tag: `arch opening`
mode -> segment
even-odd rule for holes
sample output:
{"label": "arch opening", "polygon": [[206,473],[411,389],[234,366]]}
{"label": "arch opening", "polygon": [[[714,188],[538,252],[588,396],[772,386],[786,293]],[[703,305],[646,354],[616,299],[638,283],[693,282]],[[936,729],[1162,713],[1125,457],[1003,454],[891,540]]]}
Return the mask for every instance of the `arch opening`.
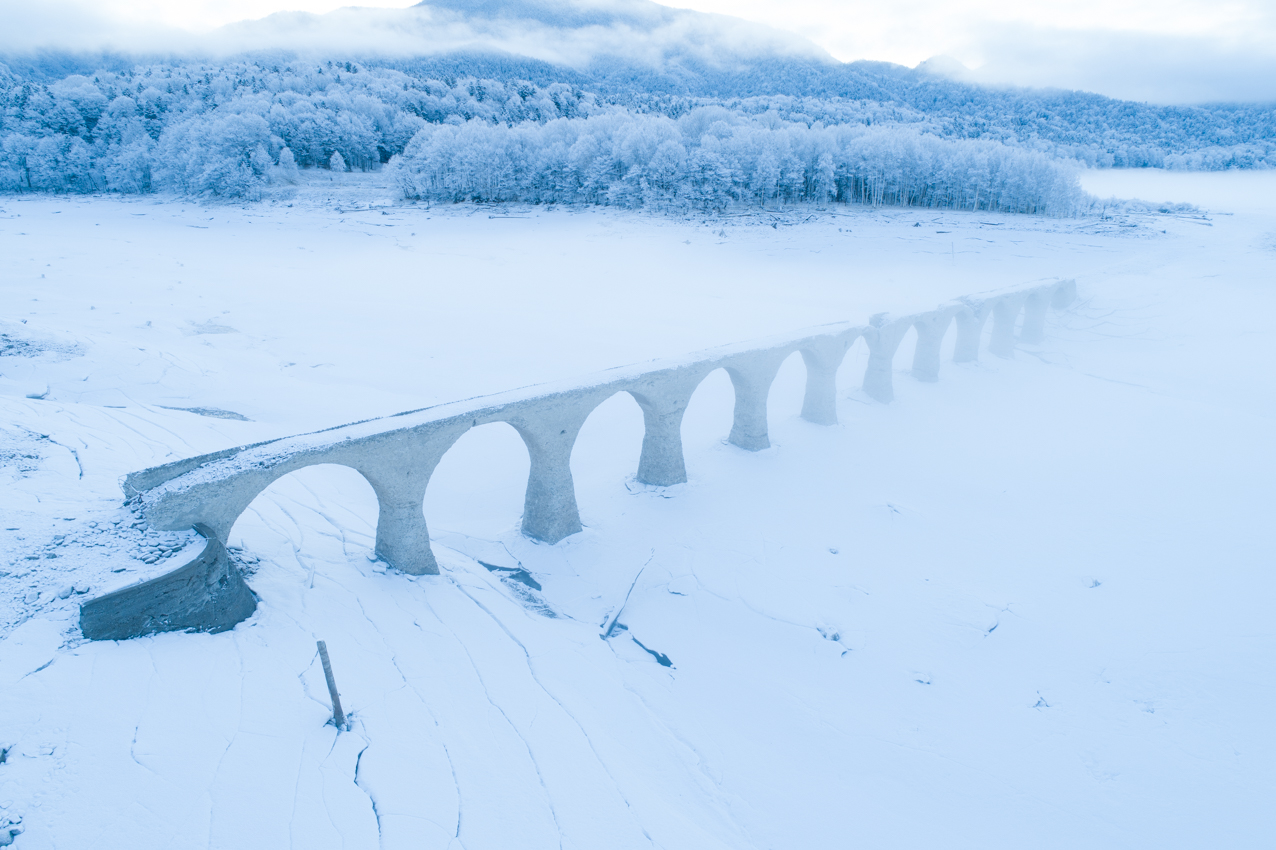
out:
{"label": "arch opening", "polygon": [[988,314],[981,329],[979,349],[981,356],[990,350],[994,329],[996,322],[995,308],[989,310]]}
{"label": "arch opening", "polygon": [[734,423],[735,388],[725,368],[719,366],[702,379],[690,397],[680,427],[682,441],[689,470],[692,465],[691,457],[700,449],[706,446],[725,443]]}
{"label": "arch opening", "polygon": [[807,375],[807,366],[801,351],[794,351],[786,357],[777,371],[768,391],[767,400],[767,425],[769,434],[775,436],[791,425],[792,421],[799,418],[802,410],[806,393]]}
{"label": "arch opening", "polygon": [[838,398],[846,398],[855,396],[861,390],[870,355],[868,344],[862,336],[857,336],[847,351],[837,371],[835,384]]}
{"label": "arch opening", "polygon": [[957,317],[950,317],[944,325],[940,343],[940,364],[948,364],[954,362],[957,342]]}
{"label": "arch opening", "polygon": [[524,439],[513,426],[505,422],[493,422],[470,428],[448,448],[433,471],[425,493],[423,509],[432,542],[438,541],[446,545],[454,545],[458,538],[498,539],[518,530],[523,511],[530,468],[530,457]]}
{"label": "arch opening", "polygon": [[593,409],[580,429],[572,448],[570,466],[583,523],[590,526],[589,517],[600,515],[615,515],[615,511],[603,507],[628,492],[625,486],[636,478],[645,431],[645,422],[642,408],[629,391],[618,391]]}
{"label": "arch opening", "polygon": [[[990,309],[980,336],[980,351],[1002,357],[1013,357],[1014,348],[1017,343],[1024,313],[1024,304],[1022,299],[1017,300],[1008,298],[1001,301]],[[1006,308],[1014,312],[1008,329],[1003,330],[998,327],[998,313]],[[999,336],[1004,333],[1006,335],[999,340]]]}
{"label": "arch opening", "polygon": [[897,375],[911,375],[917,351],[920,333],[916,324],[912,324],[906,330],[895,351],[892,361],[892,374]]}
{"label": "arch opening", "polygon": [[242,552],[244,557],[265,560],[313,584],[315,572],[373,556],[379,509],[377,497],[370,483],[354,467],[324,462],[296,470],[278,478],[258,494],[235,521],[227,537],[227,545],[233,554]]}

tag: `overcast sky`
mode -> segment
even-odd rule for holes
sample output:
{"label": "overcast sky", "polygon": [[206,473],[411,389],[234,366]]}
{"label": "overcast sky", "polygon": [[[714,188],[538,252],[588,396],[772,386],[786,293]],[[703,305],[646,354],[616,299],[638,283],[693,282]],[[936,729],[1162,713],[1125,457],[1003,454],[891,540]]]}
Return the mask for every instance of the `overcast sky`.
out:
{"label": "overcast sky", "polygon": [[[976,81],[1086,89],[1118,97],[1166,103],[1186,103],[1213,100],[1276,100],[1276,0],[928,0],[676,0],[666,5],[739,16],[804,35],[841,60],[874,59],[912,66],[932,56],[947,54],[973,70]],[[314,0],[190,0],[181,3],[151,0],[0,0],[9,46],[26,37],[50,47],[63,28],[135,28],[140,31],[172,26],[198,31],[282,10],[329,11],[344,5],[406,7],[417,0],[374,0],[361,4]]]}

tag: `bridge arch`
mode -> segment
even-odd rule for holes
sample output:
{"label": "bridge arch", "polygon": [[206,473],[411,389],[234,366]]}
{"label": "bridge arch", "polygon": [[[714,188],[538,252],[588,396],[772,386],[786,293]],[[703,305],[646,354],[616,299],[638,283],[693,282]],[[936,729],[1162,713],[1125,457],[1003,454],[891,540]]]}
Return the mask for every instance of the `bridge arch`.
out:
{"label": "bridge arch", "polygon": [[921,330],[918,322],[910,322],[902,334],[892,357],[891,371],[893,376],[897,376],[901,372],[911,371],[911,365],[915,359],[918,352]]}
{"label": "bridge arch", "polygon": [[766,416],[768,439],[777,432],[776,428],[801,415],[804,409],[809,385],[807,358],[801,350],[794,348],[781,362],[767,391],[766,402]]}
{"label": "bridge arch", "polygon": [[694,389],[689,396],[680,425],[679,434],[682,446],[696,448],[725,442],[734,422],[734,408],[736,401],[736,390],[726,367],[720,366],[709,371],[695,383]]}
{"label": "bridge arch", "polygon": [[836,398],[852,398],[862,387],[864,376],[867,370],[871,354],[867,339],[861,334],[852,339],[836,368],[834,382]]}
{"label": "bridge arch", "polygon": [[[649,429],[646,412],[643,405],[633,391],[619,390],[609,395],[590,410],[573,443],[570,458],[572,478],[576,488],[578,506],[588,515],[591,506],[605,504],[625,493],[625,482],[637,478]],[[605,510],[601,514],[616,514]]]}
{"label": "bridge arch", "polygon": [[306,465],[277,476],[256,493],[228,530],[226,542],[230,549],[239,548],[268,558],[283,569],[303,569],[312,583],[319,563],[333,563],[373,555],[380,512],[379,498],[367,477],[355,467],[339,463],[321,462]]}
{"label": "bridge arch", "polygon": [[864,374],[869,364],[869,344],[862,334],[857,334],[846,344],[846,350],[833,370],[833,397],[838,398],[853,398],[864,383]]}
{"label": "bridge arch", "polygon": [[499,537],[521,523],[530,469],[530,453],[523,434],[508,421],[493,421],[471,425],[446,446],[431,473],[423,494],[422,509],[431,541],[445,539],[450,533],[490,539]]}
{"label": "bridge arch", "polygon": [[[80,622],[86,638],[111,639],[182,629],[221,631],[250,616],[256,601],[223,546],[241,515],[275,481],[312,465],[337,464],[359,472],[376,495],[375,552],[399,570],[412,574],[437,573],[422,505],[436,466],[465,433],[482,425],[506,422],[519,434],[529,460],[521,529],[531,537],[552,543],[580,530],[571,466],[572,449],[589,413],[617,391],[629,392],[643,411],[644,429],[638,479],[663,485],[684,480],[683,434],[692,439],[706,401],[714,439],[729,420],[728,442],[754,452],[769,445],[767,414],[771,387],[785,358],[800,350],[808,372],[802,417],[818,422],[834,423],[839,384],[857,383],[871,397],[888,402],[893,395],[894,358],[904,331],[915,328],[919,342],[913,355],[915,375],[926,377],[927,358],[922,357],[923,319],[935,318],[941,342],[955,317],[954,361],[977,358],[985,326],[992,320],[988,347],[994,355],[1013,358],[1017,335],[1024,343],[1042,337],[1047,307],[1063,308],[1076,299],[1076,281],[1066,280],[1010,292],[970,297],[943,305],[935,312],[894,319],[880,312],[865,326],[840,325],[769,340],[751,349],[738,344],[641,369],[632,367],[536,390],[528,388],[181,459],[129,475],[122,483],[127,497],[153,527],[167,531],[193,527],[209,541],[198,559],[161,576],[110,592],[82,604]],[[729,393],[733,403],[729,418],[723,409]]]}

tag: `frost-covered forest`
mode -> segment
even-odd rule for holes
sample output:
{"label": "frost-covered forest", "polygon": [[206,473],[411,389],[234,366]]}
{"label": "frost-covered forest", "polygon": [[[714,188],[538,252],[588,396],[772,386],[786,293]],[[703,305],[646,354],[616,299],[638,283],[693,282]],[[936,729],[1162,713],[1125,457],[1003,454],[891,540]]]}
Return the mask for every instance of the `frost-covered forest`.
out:
{"label": "frost-covered forest", "polygon": [[461,125],[425,125],[391,163],[400,186],[407,197],[453,200],[595,203],[629,207],[721,210],[737,204],[845,202],[1066,215],[1077,210],[1085,198],[1072,171],[1046,156],[994,142],[944,139],[903,127],[848,124],[826,127],[785,121],[769,113],[750,119],[721,107],[699,107],[678,119],[613,111],[585,118],[504,125],[471,120]]}
{"label": "frost-covered forest", "polygon": [[1096,166],[1155,166],[1186,169],[1253,168],[1276,164],[1276,127],[1271,110],[1254,107],[1159,108],[1081,94],[995,91],[930,80],[905,85],[887,75],[859,98],[765,94],[725,98],[632,89],[593,91],[575,81],[491,79],[345,62],[236,62],[221,64],[173,63],[58,75],[0,67],[0,191],[145,193],[164,190],[189,196],[253,198],[271,186],[293,182],[300,168],[375,169],[388,165],[406,196],[427,199],[583,203],[667,209],[722,209],[732,205],[843,202],[1068,215],[1085,203],[1069,160]]}

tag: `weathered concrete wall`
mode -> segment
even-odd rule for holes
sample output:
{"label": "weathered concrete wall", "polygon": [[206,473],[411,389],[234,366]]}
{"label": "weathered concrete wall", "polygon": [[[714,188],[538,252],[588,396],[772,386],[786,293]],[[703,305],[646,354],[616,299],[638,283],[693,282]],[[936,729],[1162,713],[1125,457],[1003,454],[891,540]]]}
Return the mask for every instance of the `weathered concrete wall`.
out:
{"label": "weathered concrete wall", "polygon": [[839,324],[749,344],[724,347],[672,362],[615,369],[586,380],[505,393],[218,452],[132,473],[124,481],[125,494],[140,501],[142,514],[152,527],[165,530],[196,528],[210,541],[200,558],[171,573],[91,600],[82,606],[81,625],[86,638],[119,639],[168,630],[223,630],[252,615],[256,601],[223,548],[236,519],[276,479],[313,464],[341,464],[359,471],[370,483],[380,504],[375,554],[397,569],[412,574],[437,574],[422,505],[432,472],[448,449],[469,429],[492,422],[509,422],[525,441],[531,462],[521,529],[529,536],[552,544],[581,530],[569,462],[578,432],[591,412],[615,393],[629,392],[644,412],[645,432],[637,476],[644,483],[665,486],[687,481],[680,428],[689,399],[705,377],[720,367],[728,373],[735,391],[734,421],[728,441],[751,452],[768,448],[767,397],[778,368],[789,355],[800,351],[808,373],[802,417],[818,424],[836,424],[835,374],[853,343],[862,336],[871,352],[862,385],[866,394],[882,403],[893,400],[893,358],[910,327],[919,335],[911,373],[920,381],[938,380],[941,343],[950,326],[957,324],[956,362],[976,360],[985,324],[993,318],[990,351],[1001,357],[1014,356],[1016,322],[1023,314],[1022,342],[1041,341],[1047,305],[1063,308],[1075,298],[1074,281],[1060,281],[965,299],[901,318],[879,313],[865,326]]}
{"label": "weathered concrete wall", "polygon": [[119,640],[165,631],[184,630],[218,632],[227,630],[250,616],[256,610],[256,598],[244,581],[237,567],[229,558],[222,541],[206,527],[197,524],[196,528],[207,540],[204,550],[195,560],[158,578],[99,597],[82,606],[80,622],[84,635],[90,639]]}

